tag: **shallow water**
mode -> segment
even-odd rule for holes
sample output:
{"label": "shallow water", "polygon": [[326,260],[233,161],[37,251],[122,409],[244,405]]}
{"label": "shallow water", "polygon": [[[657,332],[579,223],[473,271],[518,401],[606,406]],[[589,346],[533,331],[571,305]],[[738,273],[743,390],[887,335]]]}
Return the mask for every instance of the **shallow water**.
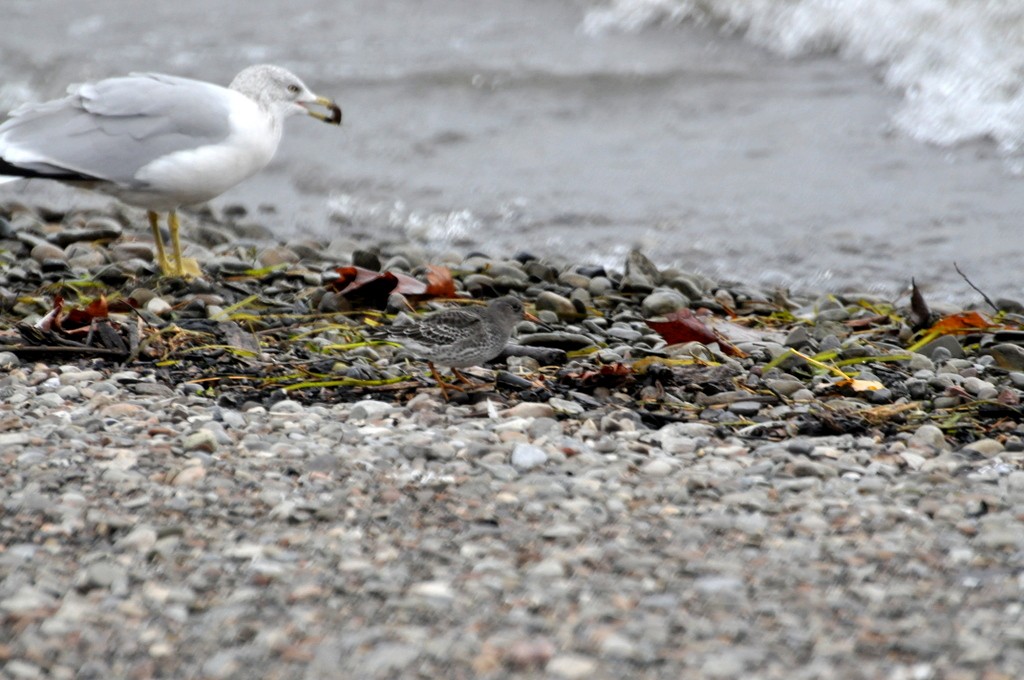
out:
{"label": "shallow water", "polygon": [[[72,18],[59,3],[7,0],[0,55],[0,110],[27,99],[58,96],[67,83],[135,70],[159,70],[226,83],[241,66],[267,61],[291,67],[317,92],[336,96],[346,112],[342,132],[306,120],[293,120],[272,168],[216,200],[215,205],[272,203],[279,208],[272,224],[282,234],[418,240],[432,248],[479,248],[497,255],[523,250],[618,264],[627,249],[638,244],[658,262],[756,283],[897,294],[915,277],[935,300],[970,301],[977,297],[952,269],[954,261],[991,295],[1024,298],[1024,283],[1016,270],[1023,249],[1018,233],[1024,195],[1007,157],[1011,136],[950,147],[924,145],[906,121],[911,93],[890,74],[901,60],[868,59],[863,22],[849,25],[850,41],[808,42],[772,41],[734,17],[728,33],[711,22],[734,10],[730,3],[705,2],[695,24],[690,3],[642,0],[605,3],[544,0],[375,0],[274,2],[209,4],[193,0],[131,6],[112,0],[80,0]],[[68,189],[22,185],[0,187],[0,197],[40,196],[72,206],[81,200]],[[777,21],[778,3],[763,2],[763,22]],[[892,3],[863,1],[860,10],[885,9]],[[842,37],[843,24],[828,27]]]}

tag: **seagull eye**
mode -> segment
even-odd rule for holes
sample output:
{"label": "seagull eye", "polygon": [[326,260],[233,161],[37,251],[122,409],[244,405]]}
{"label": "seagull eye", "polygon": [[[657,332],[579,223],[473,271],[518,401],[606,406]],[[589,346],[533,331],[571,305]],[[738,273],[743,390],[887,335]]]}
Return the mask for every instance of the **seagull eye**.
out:
{"label": "seagull eye", "polygon": [[288,92],[292,94],[298,94],[301,90],[299,86],[295,84],[289,84],[287,87]]}

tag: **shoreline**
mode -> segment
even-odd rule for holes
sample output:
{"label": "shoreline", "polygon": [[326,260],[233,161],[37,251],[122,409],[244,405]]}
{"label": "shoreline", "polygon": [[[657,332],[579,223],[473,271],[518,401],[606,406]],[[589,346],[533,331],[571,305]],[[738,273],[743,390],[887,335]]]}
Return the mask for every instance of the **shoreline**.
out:
{"label": "shoreline", "polygon": [[[82,217],[9,212],[0,204],[2,345],[66,342],[59,360],[0,351],[0,456],[4,463],[0,528],[0,613],[12,634],[0,648],[0,662],[11,677],[75,677],[80,668],[108,677],[520,677],[794,677],[1013,677],[1024,674],[1024,631],[1019,624],[1019,555],[1024,546],[1024,455],[1019,400],[1024,383],[1019,310],[962,319],[962,329],[919,343],[951,309],[901,309],[873,296],[795,296],[658,269],[639,254],[618,271],[520,257],[504,260],[474,254],[428,264],[413,246],[353,251],[300,242],[274,244],[243,214],[236,225],[191,214],[182,235],[211,276],[188,283],[153,278],[152,243],[118,211]],[[407,274],[426,284],[426,264],[450,265],[460,290],[485,298],[510,291],[532,302],[541,323],[522,322],[499,370],[475,369],[498,384],[443,402],[418,362],[363,335],[390,302],[374,278],[352,289],[339,265]],[[83,333],[69,315],[102,292],[135,296],[138,308],[88,318]],[[61,325],[35,337],[13,330],[52,311],[54,292],[67,294]],[[697,327],[719,334],[718,348],[666,343],[664,335]],[[657,329],[647,322],[683,309],[714,312]],[[139,360],[121,365],[95,350],[119,350]],[[406,300],[431,297],[404,279]]]}

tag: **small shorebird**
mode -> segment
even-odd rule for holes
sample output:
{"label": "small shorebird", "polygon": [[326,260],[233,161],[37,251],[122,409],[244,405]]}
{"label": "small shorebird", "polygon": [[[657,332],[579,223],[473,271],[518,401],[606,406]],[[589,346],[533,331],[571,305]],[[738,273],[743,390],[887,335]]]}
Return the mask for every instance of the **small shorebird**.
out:
{"label": "small shorebird", "polygon": [[[284,118],[300,112],[338,126],[342,121],[341,109],[331,100],[314,94],[299,78],[279,66],[257,65],[242,70],[227,88],[201,81],[152,73],[138,73],[70,87],[65,98],[16,108],[0,127],[0,183],[25,178],[51,179],[107,193],[131,205],[147,209],[160,267],[165,275],[201,275],[195,260],[182,260],[176,211],[181,206],[209,201],[265,167],[273,157],[281,137]],[[159,228],[157,211],[167,212],[174,262],[168,262]]]}
{"label": "small shorebird", "polygon": [[448,387],[460,389],[441,380],[434,364],[449,367],[457,378],[467,384],[472,384],[458,369],[482,364],[498,356],[506,346],[516,323],[523,318],[535,318],[525,313],[522,302],[511,295],[491,300],[486,306],[441,310],[409,323],[389,327],[389,339],[400,344],[427,363],[446,400]]}

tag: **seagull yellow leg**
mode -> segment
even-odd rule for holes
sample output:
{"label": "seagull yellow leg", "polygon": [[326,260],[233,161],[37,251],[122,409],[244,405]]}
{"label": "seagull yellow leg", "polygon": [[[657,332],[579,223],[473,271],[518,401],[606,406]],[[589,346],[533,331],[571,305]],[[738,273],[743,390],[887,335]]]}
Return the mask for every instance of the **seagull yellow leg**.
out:
{"label": "seagull yellow leg", "polygon": [[203,276],[197,261],[193,258],[183,258],[182,253],[179,234],[180,226],[176,212],[172,210],[168,214],[168,223],[172,244],[174,261],[173,266],[173,274],[177,276],[194,278]]}
{"label": "seagull yellow leg", "polygon": [[181,249],[179,234],[180,225],[175,211],[171,210],[168,214],[168,225],[172,244],[174,263],[174,273],[179,276],[184,276],[184,271],[182,262]]}
{"label": "seagull yellow leg", "polygon": [[165,276],[172,273],[170,265],[167,259],[163,241],[159,227],[159,217],[157,213],[153,211],[147,211],[147,214],[153,234],[157,257],[157,262]]}

